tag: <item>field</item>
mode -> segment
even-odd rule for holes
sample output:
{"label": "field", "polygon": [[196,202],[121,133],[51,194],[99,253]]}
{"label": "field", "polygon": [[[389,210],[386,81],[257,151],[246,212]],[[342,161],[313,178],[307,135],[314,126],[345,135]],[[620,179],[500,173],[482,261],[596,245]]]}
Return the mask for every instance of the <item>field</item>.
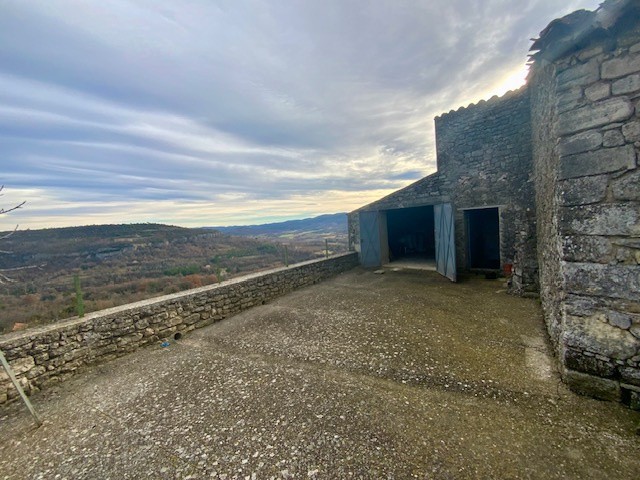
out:
{"label": "field", "polygon": [[84,311],[89,312],[218,282],[248,273],[284,265],[285,253],[289,264],[324,256],[327,244],[331,253],[346,251],[346,234],[342,232],[296,231],[283,229],[253,236],[250,230],[243,236],[230,235],[214,229],[193,229],[157,224],[136,224],[132,225],[107,225],[26,231],[19,231],[2,242],[2,249],[11,252],[0,256],[0,269],[30,267],[9,273],[13,281],[0,286],[0,333],[56,321],[77,315],[78,302],[73,278],[78,276]]}

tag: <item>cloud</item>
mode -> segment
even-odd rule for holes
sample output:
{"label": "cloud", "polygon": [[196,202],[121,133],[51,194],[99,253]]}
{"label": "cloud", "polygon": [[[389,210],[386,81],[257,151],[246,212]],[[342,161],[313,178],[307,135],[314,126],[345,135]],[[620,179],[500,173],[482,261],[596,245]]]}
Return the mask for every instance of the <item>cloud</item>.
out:
{"label": "cloud", "polygon": [[500,92],[522,73],[530,40],[553,19],[581,7],[596,8],[599,0],[554,1],[458,0],[423,2],[328,0],[323,2],[250,0],[232,2],[148,0],[115,0],[108,2],[6,0],[0,20],[0,182],[30,202],[19,214],[32,227],[127,221],[164,221],[182,225],[247,223],[353,209],[435,171],[433,116]]}

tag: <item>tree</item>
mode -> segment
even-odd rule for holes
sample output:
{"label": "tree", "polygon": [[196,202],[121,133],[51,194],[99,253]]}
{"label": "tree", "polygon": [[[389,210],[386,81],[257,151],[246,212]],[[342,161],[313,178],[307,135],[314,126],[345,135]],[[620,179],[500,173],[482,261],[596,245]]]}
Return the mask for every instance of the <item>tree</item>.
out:
{"label": "tree", "polygon": [[[0,269],[0,285],[10,283],[15,281],[7,273],[31,268],[34,268],[34,266],[24,266],[22,267],[16,267],[12,268]],[[7,208],[0,207],[0,215],[4,215],[15,210],[19,209],[25,205],[26,201],[20,203]],[[14,229],[8,233],[0,236],[0,240],[4,240],[8,238],[14,234],[18,228],[17,224]],[[0,254],[9,254],[12,252],[0,249]],[[3,196],[4,185],[0,185],[0,196]]]}

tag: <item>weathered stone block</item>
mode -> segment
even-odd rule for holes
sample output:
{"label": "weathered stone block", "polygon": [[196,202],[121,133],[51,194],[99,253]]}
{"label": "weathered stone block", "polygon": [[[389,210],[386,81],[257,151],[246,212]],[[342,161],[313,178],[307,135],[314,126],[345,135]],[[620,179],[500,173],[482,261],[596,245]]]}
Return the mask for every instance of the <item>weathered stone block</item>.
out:
{"label": "weathered stone block", "polygon": [[578,58],[581,62],[582,61],[586,60],[595,56],[603,53],[605,49],[601,46],[596,46],[588,49],[584,50],[578,54]]}
{"label": "weathered stone block", "polygon": [[23,374],[28,371],[35,367],[35,362],[33,357],[29,356],[26,356],[10,362],[9,362],[12,370],[16,376]]}
{"label": "weathered stone block", "polygon": [[593,297],[570,294],[567,294],[565,302],[565,310],[567,314],[578,316],[591,316],[597,313],[601,313],[602,310],[607,307],[606,303],[602,297]]}
{"label": "weathered stone block", "polygon": [[567,315],[566,319],[565,330],[562,335],[563,344],[570,349],[579,350],[587,350],[596,354],[602,355],[606,358],[625,360],[634,356],[640,347],[640,342],[626,330],[620,329],[609,324],[604,314],[597,314],[592,316],[579,317]]}
{"label": "weathered stone block", "polygon": [[603,138],[603,147],[612,147],[621,146],[625,144],[625,140],[623,135],[620,130],[616,129],[612,129],[614,130],[609,130],[604,133]]}
{"label": "weathered stone block", "polygon": [[611,90],[614,95],[618,95],[631,93],[640,90],[640,74],[635,74],[621,79],[614,82],[611,87]]}
{"label": "weathered stone block", "polygon": [[613,246],[608,238],[600,236],[585,236],[572,236],[564,237],[563,242],[563,259],[570,262],[584,262],[609,263],[613,253]]}
{"label": "weathered stone block", "polygon": [[632,324],[633,320],[632,314],[623,313],[614,311],[608,311],[606,314],[608,321],[611,325],[625,330],[630,328]]}
{"label": "weathered stone block", "polygon": [[558,132],[562,136],[588,129],[626,120],[633,115],[634,108],[628,98],[621,97],[606,100],[565,112],[560,114],[558,120]]}
{"label": "weathered stone block", "polygon": [[615,235],[632,236],[640,234],[640,211],[635,204],[624,203],[586,205],[579,207],[570,207],[561,209],[561,220],[560,227],[562,231],[571,234],[598,235]]}
{"label": "weathered stone block", "polygon": [[579,372],[588,373],[606,378],[610,378],[614,377],[617,371],[617,367],[610,362],[597,359],[595,356],[586,356],[580,351],[568,348],[564,353],[564,364],[566,367]]}
{"label": "weathered stone block", "polygon": [[580,205],[600,202],[605,198],[608,181],[608,175],[599,175],[601,176],[580,177],[567,179],[560,182],[560,201],[562,205],[569,206]]}
{"label": "weathered stone block", "polygon": [[[629,300],[634,301],[638,300],[637,292],[640,291],[640,270],[637,266],[621,265],[606,265],[587,263],[566,263],[564,267],[564,278],[566,291],[578,295],[587,295]],[[606,321],[603,315],[601,320]]]}
{"label": "weathered stone block", "polygon": [[586,98],[593,102],[606,98],[610,95],[611,91],[611,87],[609,83],[598,83],[585,88],[584,93]]}
{"label": "weathered stone block", "polygon": [[621,393],[619,383],[613,380],[606,379],[591,375],[567,369],[563,375],[563,379],[572,391],[584,395],[596,398],[602,400],[615,401],[619,402],[621,399]]}
{"label": "weathered stone block", "polygon": [[635,142],[640,141],[640,121],[632,121],[634,122],[629,122],[622,126],[622,133],[625,139],[629,142]]}
{"label": "weathered stone block", "polygon": [[632,54],[624,56],[605,61],[602,65],[602,79],[612,79],[622,77],[631,73],[640,72],[640,55],[636,54]]}
{"label": "weathered stone block", "polygon": [[559,91],[557,98],[558,107],[558,111],[563,112],[573,109],[584,104],[585,103],[584,98],[582,87],[576,86],[563,91]]}
{"label": "weathered stone block", "polygon": [[633,169],[636,167],[636,154],[632,145],[624,145],[626,146],[611,148],[602,148],[598,150],[562,157],[560,168],[560,179],[564,179],[615,172],[615,171]]}
{"label": "weathered stone block", "polygon": [[612,190],[614,198],[617,200],[621,200],[640,201],[640,170],[635,170],[637,171],[630,172],[613,182]]}
{"label": "weathered stone block", "polygon": [[640,369],[627,367],[623,367],[619,369],[622,382],[627,383],[633,385],[640,386]]}
{"label": "weathered stone block", "polygon": [[592,59],[586,63],[573,66],[563,71],[557,75],[557,83],[559,89],[564,89],[582,85],[587,85],[595,82],[600,79],[600,68],[596,59]]}
{"label": "weathered stone block", "polygon": [[603,141],[603,134],[597,130],[591,130],[589,131],[583,132],[561,139],[559,146],[559,153],[564,156],[593,150],[601,146]]}

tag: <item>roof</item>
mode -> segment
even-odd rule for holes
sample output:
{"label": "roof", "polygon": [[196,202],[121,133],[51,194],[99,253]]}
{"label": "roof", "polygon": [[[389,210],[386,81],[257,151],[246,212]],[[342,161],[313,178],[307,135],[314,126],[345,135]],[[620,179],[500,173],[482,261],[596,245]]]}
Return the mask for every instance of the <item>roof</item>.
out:
{"label": "roof", "polygon": [[540,34],[539,39],[534,39],[530,51],[535,52],[530,55],[532,62],[542,59],[552,61],[587,47],[595,42],[604,41],[629,30],[640,30],[640,0],[606,0],[595,11],[579,10],[551,22]]}

